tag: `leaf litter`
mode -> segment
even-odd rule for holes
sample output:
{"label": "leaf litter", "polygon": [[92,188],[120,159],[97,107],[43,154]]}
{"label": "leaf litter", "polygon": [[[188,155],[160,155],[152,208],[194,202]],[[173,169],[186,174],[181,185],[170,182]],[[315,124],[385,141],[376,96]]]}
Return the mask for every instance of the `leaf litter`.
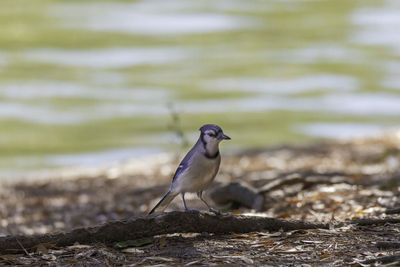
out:
{"label": "leaf litter", "polygon": [[[339,226],[337,222],[365,218],[379,218],[398,217],[400,204],[400,135],[394,134],[339,142],[328,142],[297,146],[286,146],[244,151],[231,155],[224,155],[221,170],[216,183],[245,182],[255,188],[261,188],[272,180],[296,174],[297,183],[275,187],[264,193],[265,201],[259,213],[272,217],[331,223],[331,228],[268,233],[262,232],[244,234],[216,235],[205,233],[156,236],[152,239],[126,241],[117,243],[115,248],[101,244],[58,247],[54,244],[38,244],[32,248],[25,248],[29,254],[0,254],[0,265],[38,265],[63,266],[67,265],[178,266],[224,265],[325,266],[361,266],[378,265],[382,263],[396,265],[400,260],[400,224],[389,223],[364,226],[356,225]],[[179,159],[174,156],[154,164],[151,172],[138,170],[130,166],[129,162],[100,171],[90,177],[78,171],[67,177],[61,172],[50,179],[2,183],[0,190],[0,235],[17,234],[26,235],[68,230],[78,227],[97,225],[111,220],[125,219],[147,213],[168,187],[173,169]],[[237,214],[252,213],[256,211],[231,202],[231,212]],[[301,182],[302,177],[307,178],[313,176],[327,177],[328,183]],[[201,202],[188,196],[188,205],[194,208],[204,209]],[[172,202],[170,209],[183,209],[179,200]],[[117,169],[118,177],[109,177],[110,172],[115,174]],[[346,179],[335,179],[340,176]]]}

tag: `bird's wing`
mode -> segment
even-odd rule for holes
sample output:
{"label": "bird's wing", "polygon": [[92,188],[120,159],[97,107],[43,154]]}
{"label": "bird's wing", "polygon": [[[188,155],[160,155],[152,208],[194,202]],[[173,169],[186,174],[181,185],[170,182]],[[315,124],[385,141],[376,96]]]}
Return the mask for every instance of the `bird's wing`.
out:
{"label": "bird's wing", "polygon": [[190,160],[194,153],[194,149],[191,149],[186,155],[179,165],[173,177],[172,181],[175,181],[176,178],[180,176],[180,174],[184,172],[189,166],[189,164]]}

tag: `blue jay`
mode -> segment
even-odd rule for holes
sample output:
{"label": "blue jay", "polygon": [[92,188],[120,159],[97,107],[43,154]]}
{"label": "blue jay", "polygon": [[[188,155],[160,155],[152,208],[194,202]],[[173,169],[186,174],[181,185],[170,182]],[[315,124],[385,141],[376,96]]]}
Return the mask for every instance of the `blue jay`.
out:
{"label": "blue jay", "polygon": [[212,183],[218,171],[221,159],[219,151],[219,143],[223,140],[230,140],[231,138],[223,133],[222,129],[218,126],[213,124],[205,124],[200,129],[200,136],[198,140],[191,150],[186,155],[178,167],[175,173],[169,190],[150,212],[149,214],[163,211],[175,197],[179,194],[181,195],[185,211],[189,211],[184,198],[186,192],[196,192],[198,197],[205,203],[209,210],[215,213],[219,213],[219,212],[211,208],[202,196],[203,191]]}

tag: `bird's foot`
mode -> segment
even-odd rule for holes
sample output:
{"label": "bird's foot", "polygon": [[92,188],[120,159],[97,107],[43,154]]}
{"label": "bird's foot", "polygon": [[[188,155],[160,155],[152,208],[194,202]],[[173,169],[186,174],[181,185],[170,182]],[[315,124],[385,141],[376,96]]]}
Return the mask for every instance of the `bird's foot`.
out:
{"label": "bird's foot", "polygon": [[192,213],[199,213],[199,211],[194,209],[186,209],[183,211],[187,212]]}
{"label": "bird's foot", "polygon": [[214,208],[209,208],[209,211],[217,215],[221,215],[222,213],[218,210],[212,209]]}

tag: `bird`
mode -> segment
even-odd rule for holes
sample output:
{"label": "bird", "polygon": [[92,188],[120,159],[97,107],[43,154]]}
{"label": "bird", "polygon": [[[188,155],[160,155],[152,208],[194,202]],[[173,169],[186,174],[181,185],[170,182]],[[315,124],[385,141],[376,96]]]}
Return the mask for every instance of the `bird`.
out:
{"label": "bird", "polygon": [[185,211],[196,211],[191,209],[188,209],[185,200],[185,193],[195,192],[201,201],[206,205],[210,212],[219,214],[219,212],[211,207],[203,198],[203,191],[207,189],[213,181],[216,176],[220,166],[221,158],[219,150],[219,143],[224,140],[230,140],[231,138],[224,134],[223,130],[218,125],[212,124],[205,124],[200,129],[200,135],[197,141],[180,163],[173,177],[171,185],[168,191],[149,213],[150,214],[164,211],[173,199],[180,194],[182,199]]}

